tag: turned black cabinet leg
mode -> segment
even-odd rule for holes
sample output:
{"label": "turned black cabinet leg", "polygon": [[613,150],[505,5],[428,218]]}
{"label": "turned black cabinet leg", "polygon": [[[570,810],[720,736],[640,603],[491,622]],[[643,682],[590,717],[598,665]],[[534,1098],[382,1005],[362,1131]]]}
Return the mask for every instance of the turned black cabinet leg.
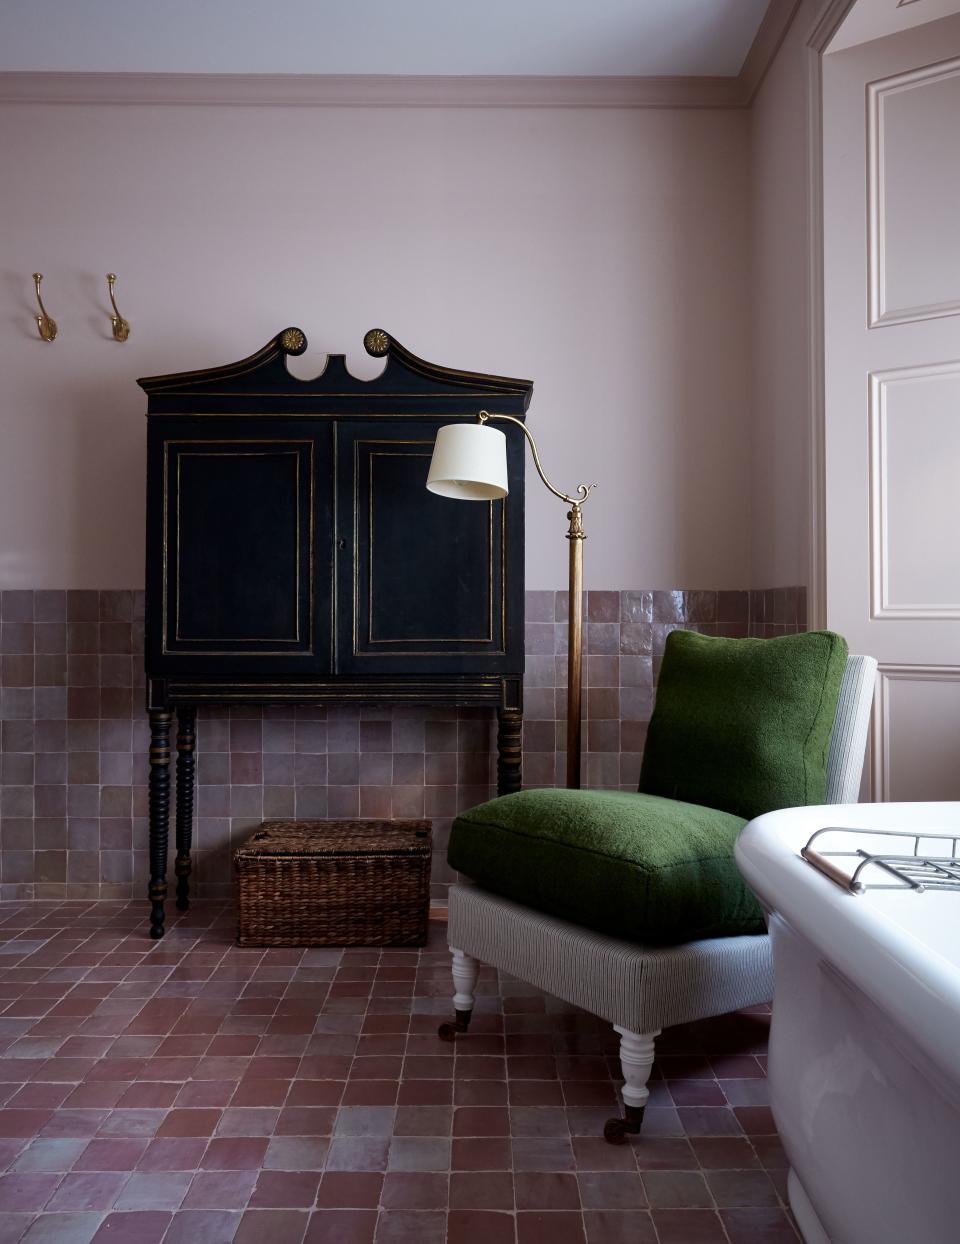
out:
{"label": "turned black cabinet leg", "polygon": [[522,711],[512,708],[498,708],[498,729],[497,740],[498,752],[497,775],[497,792],[500,796],[520,791],[522,783]]}
{"label": "turned black cabinet leg", "polygon": [[164,933],[164,905],[167,889],[166,877],[168,844],[170,789],[170,733],[172,714],[168,709],[149,709],[149,716],[151,735],[150,749],[149,798],[150,879],[148,893],[151,904],[150,937],[158,940]]}
{"label": "turned black cabinet leg", "polygon": [[195,781],[196,730],[196,708],[192,706],[182,706],[177,708],[176,817],[176,849],[175,874],[177,879],[176,892],[176,905],[179,911],[189,910],[189,881],[191,870],[191,855]]}

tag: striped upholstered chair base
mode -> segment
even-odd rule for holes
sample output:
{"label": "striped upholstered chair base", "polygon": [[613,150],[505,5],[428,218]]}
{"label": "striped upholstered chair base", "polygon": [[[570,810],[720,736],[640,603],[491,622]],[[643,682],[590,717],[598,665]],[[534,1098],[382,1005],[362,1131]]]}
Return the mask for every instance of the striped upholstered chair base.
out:
{"label": "striped upholstered chair base", "polygon": [[[455,1022],[441,1026],[440,1037],[451,1040],[468,1030],[480,962],[489,964],[610,1022],[619,1033],[624,1117],[608,1121],[604,1134],[609,1141],[622,1144],[628,1133],[639,1132],[649,1091],[646,1084],[654,1060],[654,1040],[664,1027],[703,1019],[769,1001],[773,995],[773,972],[768,938],[765,934],[708,939],[669,947],[648,947],[619,940],[523,906],[475,886],[457,884],[450,889],[448,938],[453,958]],[[857,802],[877,663],[870,657],[849,656],[844,676],[828,760],[827,803]]]}

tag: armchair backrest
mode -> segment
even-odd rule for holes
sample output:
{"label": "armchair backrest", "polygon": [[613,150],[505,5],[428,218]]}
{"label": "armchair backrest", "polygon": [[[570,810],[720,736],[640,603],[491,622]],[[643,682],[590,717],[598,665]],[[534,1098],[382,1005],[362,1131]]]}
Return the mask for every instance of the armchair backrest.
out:
{"label": "armchair backrest", "polygon": [[826,799],[828,803],[854,803],[858,801],[877,667],[876,658],[860,655],[849,655],[841,685],[837,711],[828,753],[827,786]]}

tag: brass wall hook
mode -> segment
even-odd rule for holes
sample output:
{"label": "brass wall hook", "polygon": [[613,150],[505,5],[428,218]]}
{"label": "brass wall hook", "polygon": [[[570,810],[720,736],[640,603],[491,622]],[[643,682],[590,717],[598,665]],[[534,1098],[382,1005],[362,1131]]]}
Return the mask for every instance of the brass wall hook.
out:
{"label": "brass wall hook", "polygon": [[107,273],[106,277],[110,299],[114,313],[111,317],[112,332],[115,340],[122,343],[128,339],[130,332],[130,326],[120,313],[115,300],[114,286],[117,279],[115,273]]}
{"label": "brass wall hook", "polygon": [[58,328],[56,323],[47,313],[40,294],[40,287],[43,276],[40,272],[34,272],[33,277],[35,283],[36,295],[40,311],[35,317],[40,338],[47,342],[53,342],[57,336]]}

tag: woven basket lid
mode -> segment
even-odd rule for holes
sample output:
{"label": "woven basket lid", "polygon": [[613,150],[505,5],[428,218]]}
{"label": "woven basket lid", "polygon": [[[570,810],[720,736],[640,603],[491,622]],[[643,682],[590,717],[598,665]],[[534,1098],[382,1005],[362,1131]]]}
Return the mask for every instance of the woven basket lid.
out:
{"label": "woven basket lid", "polygon": [[430,854],[432,821],[426,820],[358,820],[286,821],[267,821],[236,852],[236,858],[266,857],[295,855],[330,856],[369,854]]}

